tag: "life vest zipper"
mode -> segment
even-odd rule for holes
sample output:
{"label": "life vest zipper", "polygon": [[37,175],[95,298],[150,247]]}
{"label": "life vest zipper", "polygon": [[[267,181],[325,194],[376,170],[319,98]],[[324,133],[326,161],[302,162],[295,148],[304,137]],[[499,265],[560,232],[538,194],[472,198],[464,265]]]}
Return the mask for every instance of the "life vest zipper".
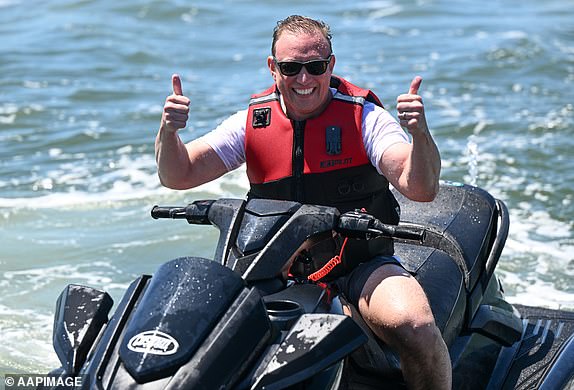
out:
{"label": "life vest zipper", "polygon": [[304,162],[304,139],[305,121],[292,121],[293,129],[293,144],[292,167],[292,175],[294,179],[294,186],[293,191],[294,199],[298,202],[304,203],[304,198],[305,198],[303,182]]}

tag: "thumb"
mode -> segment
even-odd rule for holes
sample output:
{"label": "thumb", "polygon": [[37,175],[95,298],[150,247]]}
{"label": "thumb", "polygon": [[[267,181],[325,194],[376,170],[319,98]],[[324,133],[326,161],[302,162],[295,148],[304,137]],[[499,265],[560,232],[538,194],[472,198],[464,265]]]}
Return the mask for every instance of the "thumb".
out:
{"label": "thumb", "polygon": [[410,85],[409,92],[409,94],[417,95],[418,93],[418,91],[422,82],[422,77],[418,76],[415,76],[412,81]]}
{"label": "thumb", "polygon": [[177,74],[173,74],[172,77],[172,81],[173,93],[176,95],[183,95],[182,88],[181,79],[179,75]]}

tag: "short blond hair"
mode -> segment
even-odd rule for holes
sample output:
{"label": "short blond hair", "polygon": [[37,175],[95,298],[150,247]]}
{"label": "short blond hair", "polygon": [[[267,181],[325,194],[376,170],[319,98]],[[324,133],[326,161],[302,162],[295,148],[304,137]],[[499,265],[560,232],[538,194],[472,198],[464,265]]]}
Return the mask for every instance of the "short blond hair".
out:
{"label": "short blond hair", "polygon": [[332,37],[329,25],[322,21],[299,15],[292,15],[282,20],[278,21],[273,33],[273,37],[271,50],[273,57],[275,54],[275,48],[277,40],[283,32],[290,32],[294,34],[302,34],[300,33],[314,34],[318,32],[324,36],[328,43],[330,52],[332,53],[332,48],[331,39]]}

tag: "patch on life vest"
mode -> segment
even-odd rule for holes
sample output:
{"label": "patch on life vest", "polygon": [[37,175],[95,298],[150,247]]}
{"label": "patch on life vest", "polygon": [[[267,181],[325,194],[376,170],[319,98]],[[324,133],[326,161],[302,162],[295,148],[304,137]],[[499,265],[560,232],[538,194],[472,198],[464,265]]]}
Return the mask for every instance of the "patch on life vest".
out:
{"label": "patch on life vest", "polygon": [[341,143],[341,128],[336,126],[330,126],[326,128],[326,150],[327,154],[332,155],[336,155],[341,153],[342,146]]}
{"label": "patch on life vest", "polygon": [[340,165],[347,165],[352,164],[352,157],[348,157],[350,158],[325,160],[320,162],[320,167],[323,168],[328,168]]}
{"label": "patch on life vest", "polygon": [[271,108],[269,107],[266,107],[262,108],[258,108],[253,110],[253,115],[252,124],[253,128],[259,128],[266,127],[270,125],[271,113]]}

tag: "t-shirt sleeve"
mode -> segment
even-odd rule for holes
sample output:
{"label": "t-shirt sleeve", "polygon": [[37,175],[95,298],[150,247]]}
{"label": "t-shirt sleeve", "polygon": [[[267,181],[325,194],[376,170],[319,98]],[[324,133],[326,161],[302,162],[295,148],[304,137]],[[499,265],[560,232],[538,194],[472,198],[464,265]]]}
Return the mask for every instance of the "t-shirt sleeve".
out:
{"label": "t-shirt sleeve", "polygon": [[245,126],[247,118],[247,110],[241,110],[229,117],[213,130],[198,139],[205,142],[214,150],[224,163],[228,171],[234,170],[240,166],[245,162]]}
{"label": "t-shirt sleeve", "polygon": [[384,152],[391,146],[398,143],[410,143],[410,139],[406,132],[401,127],[395,118],[386,110],[369,102],[366,102],[363,109],[363,140],[367,155],[372,163],[380,174],[383,174],[380,170],[379,163]]}

